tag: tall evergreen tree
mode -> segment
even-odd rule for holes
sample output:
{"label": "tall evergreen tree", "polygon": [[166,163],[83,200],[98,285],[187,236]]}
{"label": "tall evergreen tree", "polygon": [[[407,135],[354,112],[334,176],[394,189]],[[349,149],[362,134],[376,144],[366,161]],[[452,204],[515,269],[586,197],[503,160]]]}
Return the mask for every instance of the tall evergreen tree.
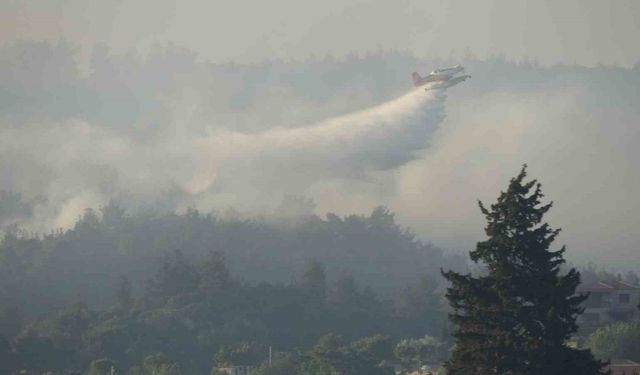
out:
{"label": "tall evergreen tree", "polygon": [[323,264],[316,260],[311,260],[307,265],[305,270],[301,277],[300,284],[301,287],[319,300],[323,301],[326,296],[326,273]]}
{"label": "tall evergreen tree", "polygon": [[227,265],[225,258],[224,253],[216,251],[210,252],[210,254],[208,259],[201,268],[200,287],[201,290],[209,293],[221,290],[227,287],[231,284],[231,273]]}
{"label": "tall evergreen tree", "polygon": [[115,294],[116,300],[119,307],[127,309],[131,307],[134,303],[134,299],[132,289],[132,285],[128,277],[121,275],[120,279],[119,279]]}
{"label": "tall evergreen tree", "polygon": [[561,273],[565,248],[550,250],[550,246],[560,231],[541,221],[553,203],[542,204],[541,186],[536,180],[525,182],[526,164],[517,177],[511,180],[506,192],[501,192],[497,202],[488,209],[479,201],[480,208],[488,223],[485,229],[488,239],[478,243],[476,249],[470,252],[471,259],[486,266],[486,273],[477,277],[450,271],[443,274],[451,284],[447,291],[447,298],[453,310],[450,317],[455,326],[455,349],[446,367],[449,375],[493,374],[532,375],[579,374],[584,375],[604,373],[603,364],[596,360],[590,352],[569,347],[566,342],[577,329],[576,318],[582,311],[581,304],[587,296],[574,293],[580,281],[580,274],[574,269]]}

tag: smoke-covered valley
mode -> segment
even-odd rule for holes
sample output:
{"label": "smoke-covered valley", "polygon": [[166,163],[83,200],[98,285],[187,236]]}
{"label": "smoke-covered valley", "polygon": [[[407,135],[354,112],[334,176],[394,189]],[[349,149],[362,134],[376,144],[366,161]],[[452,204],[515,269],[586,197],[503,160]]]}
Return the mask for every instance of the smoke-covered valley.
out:
{"label": "smoke-covered valley", "polygon": [[[277,219],[277,214],[300,215],[333,213],[367,213],[380,204],[390,207],[401,223],[408,226],[423,239],[449,249],[468,250],[482,235],[482,219],[475,201],[492,201],[500,187],[526,162],[545,187],[548,197],[556,202],[550,222],[565,229],[560,240],[568,245],[575,261],[604,260],[616,267],[637,260],[639,198],[634,194],[640,180],[638,164],[640,68],[541,66],[531,63],[517,64],[498,59],[480,61],[470,58],[463,62],[474,78],[441,96],[411,89],[409,73],[427,70],[450,61],[418,59],[406,54],[387,52],[337,59],[329,57],[305,61],[272,61],[254,65],[216,64],[203,61],[193,52],[175,47],[156,47],[144,59],[136,54],[114,55],[105,46],[95,46],[88,67],[79,67],[75,51],[66,44],[16,43],[0,49],[0,191],[0,222],[6,228],[13,225],[35,233],[72,227],[86,208],[98,208],[114,201],[131,212],[186,210],[192,206],[202,211],[229,212],[231,207],[242,215]],[[309,198],[315,203],[283,208],[283,198],[293,195]]]}

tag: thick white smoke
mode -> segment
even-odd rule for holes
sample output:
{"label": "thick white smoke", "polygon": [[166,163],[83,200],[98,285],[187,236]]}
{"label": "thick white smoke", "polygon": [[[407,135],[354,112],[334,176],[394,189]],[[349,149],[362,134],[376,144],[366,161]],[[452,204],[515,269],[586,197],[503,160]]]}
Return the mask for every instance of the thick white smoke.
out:
{"label": "thick white smoke", "polygon": [[71,226],[86,207],[98,207],[113,199],[139,203],[163,201],[168,210],[194,206],[206,210],[231,206],[249,210],[273,208],[284,194],[313,195],[314,185],[328,181],[345,179],[365,181],[376,173],[398,167],[415,158],[418,151],[426,147],[430,136],[444,117],[445,94],[428,93],[418,89],[390,101],[371,108],[306,126],[291,128],[278,127],[259,132],[245,133],[218,126],[199,126],[200,131],[194,131],[182,106],[175,112],[167,127],[152,137],[140,137],[133,133],[98,126],[83,120],[69,120],[43,124],[34,123],[19,127],[4,126],[0,129],[1,173],[12,177],[5,189],[19,191],[28,196],[41,196],[47,198],[36,206],[35,214],[27,226],[36,230]]}
{"label": "thick white smoke", "polygon": [[400,216],[403,222],[439,245],[450,248],[470,250],[483,238],[485,221],[477,206],[477,200],[492,204],[524,162],[528,164],[529,176],[542,182],[545,199],[554,201],[554,206],[546,218],[551,225],[563,229],[556,246],[567,245],[569,259],[581,263],[592,261],[623,269],[635,266],[640,259],[638,252],[638,231],[634,229],[640,227],[640,202],[635,191],[640,184],[640,152],[637,145],[640,140],[639,115],[636,109],[625,107],[626,96],[599,92],[600,88],[589,88],[583,83],[573,83],[565,87],[521,92],[510,90],[489,92],[464,98],[456,97],[456,105],[449,110],[440,130],[433,136],[433,146],[425,150],[421,157],[400,168],[397,177],[397,190],[390,205]]}
{"label": "thick white smoke", "polygon": [[[639,93],[640,65],[634,69],[520,65],[499,60],[463,62],[473,79],[452,89],[444,120],[445,98],[418,90],[402,95],[409,83],[407,72],[428,70],[451,62],[421,61],[393,53],[351,58],[346,61],[276,62],[251,66],[199,63],[190,51],[160,48],[144,62],[125,56],[111,56],[106,48],[95,48],[86,77],[79,75],[71,50],[48,44],[20,44],[0,49],[0,227],[16,221],[38,231],[71,226],[86,207],[96,208],[114,198],[130,210],[149,207],[161,211],[194,206],[202,210],[232,207],[250,213],[271,211],[287,193],[305,196],[316,204],[315,213],[362,214],[383,203],[422,238],[448,248],[467,250],[483,237],[483,219],[477,208],[477,198],[491,203],[523,163],[527,163],[532,177],[539,178],[548,197],[557,203],[548,218],[552,225],[565,229],[558,241],[569,245],[569,256],[623,266],[640,260],[637,252],[640,202],[636,191],[640,181],[640,127]],[[4,189],[22,194],[23,204]]]}
{"label": "thick white smoke", "polygon": [[391,169],[415,158],[419,150],[425,148],[430,137],[444,117],[444,95],[427,93],[422,90],[415,90],[396,99],[369,109],[330,119],[314,125],[291,129],[275,128],[261,133],[247,134],[231,132],[227,130],[216,131],[199,140],[200,147],[217,155],[213,159],[220,160],[215,179],[208,178],[212,183],[201,185],[199,190],[190,193],[197,193],[219,189],[237,191],[252,185],[262,196],[265,191],[293,193],[302,193],[317,181],[335,178],[367,179],[370,172]]}

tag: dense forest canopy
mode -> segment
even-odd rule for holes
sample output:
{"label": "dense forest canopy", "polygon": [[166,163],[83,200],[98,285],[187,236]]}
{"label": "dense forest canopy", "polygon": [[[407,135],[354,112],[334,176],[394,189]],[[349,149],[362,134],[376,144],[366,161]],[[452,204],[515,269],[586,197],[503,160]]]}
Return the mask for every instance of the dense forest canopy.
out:
{"label": "dense forest canopy", "polygon": [[124,274],[131,282],[134,294],[139,296],[164,255],[179,251],[191,262],[202,262],[213,251],[224,253],[235,280],[255,285],[261,282],[288,283],[299,280],[306,264],[314,259],[327,267],[328,280],[332,281],[347,274],[386,297],[406,286],[418,284],[422,276],[435,275],[441,266],[464,268],[465,262],[455,255],[447,254],[437,247],[417,241],[412,234],[395,223],[392,213],[382,207],[376,208],[370,215],[339,217],[331,214],[324,218],[310,216],[293,227],[252,219],[224,219],[212,214],[202,214],[192,209],[183,214],[145,214],[129,215],[117,205],[109,205],[97,211],[87,210],[72,229],[44,235],[26,235],[19,232],[9,232],[0,244],[1,280],[8,286],[2,289],[5,301],[15,301],[31,316],[75,302],[86,302],[89,306],[103,308],[111,304],[113,288]]}
{"label": "dense forest canopy", "polygon": [[[390,360],[409,371],[430,363],[436,366],[448,357],[452,339],[443,298],[445,283],[439,276],[440,268],[468,272],[469,266],[463,258],[417,240],[411,233],[396,223],[392,212],[380,206],[367,215],[297,217],[296,221],[278,221],[229,215],[204,214],[192,208],[183,213],[130,213],[113,203],[96,210],[87,209],[72,228],[40,235],[28,233],[13,226],[6,233],[0,245],[0,355],[8,369],[24,368],[39,371],[86,371],[103,374],[112,367],[130,374],[151,374],[171,369],[171,374],[206,374],[218,367],[233,365],[256,365],[258,374],[281,370],[298,375],[303,368],[311,374],[328,373],[336,369],[388,375],[391,367],[380,366]],[[583,270],[587,280],[622,277],[592,266]],[[597,332],[588,343],[601,355],[609,355],[600,342],[610,331]],[[276,354],[273,367],[264,365],[270,347]],[[631,350],[623,337],[616,352]],[[637,283],[638,276],[632,271],[623,277]],[[483,274],[486,270],[478,267],[473,273]]]}
{"label": "dense forest canopy", "polygon": [[381,333],[395,339],[428,333],[441,338],[445,326],[440,283],[435,277],[440,266],[465,268],[465,262],[432,246],[423,244],[396,224],[391,213],[381,206],[367,216],[329,217],[310,217],[294,226],[275,225],[255,220],[225,220],[190,209],[185,214],[129,215],[120,207],[110,204],[99,211],[87,210],[72,229],[39,236],[29,236],[19,232],[8,232],[0,245],[0,336],[12,342],[11,358],[25,368],[45,370],[84,369],[93,360],[108,357],[122,370],[147,361],[146,357],[155,353],[167,353],[189,373],[206,373],[217,364],[212,355],[218,353],[230,363],[256,365],[263,363],[268,345],[282,352],[310,348],[327,332],[338,332],[349,342]]}

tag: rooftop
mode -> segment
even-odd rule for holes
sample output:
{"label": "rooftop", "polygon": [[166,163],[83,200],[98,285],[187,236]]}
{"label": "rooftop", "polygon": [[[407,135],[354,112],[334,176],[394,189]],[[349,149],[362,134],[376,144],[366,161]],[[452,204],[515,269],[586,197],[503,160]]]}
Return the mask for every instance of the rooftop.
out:
{"label": "rooftop", "polygon": [[594,283],[584,284],[581,285],[577,288],[581,291],[596,292],[608,292],[616,290],[639,290],[640,287],[631,284],[623,281],[615,280],[608,280],[606,281],[599,281]]}
{"label": "rooftop", "polygon": [[640,364],[630,360],[613,359],[610,363],[609,368],[611,371],[611,375],[634,375],[640,373]]}

